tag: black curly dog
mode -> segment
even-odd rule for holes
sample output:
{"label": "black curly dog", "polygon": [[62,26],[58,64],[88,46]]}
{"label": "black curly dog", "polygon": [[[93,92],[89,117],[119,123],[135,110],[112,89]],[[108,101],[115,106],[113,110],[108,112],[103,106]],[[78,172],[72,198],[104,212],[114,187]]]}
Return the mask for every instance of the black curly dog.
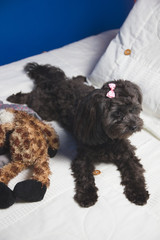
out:
{"label": "black curly dog", "polygon": [[[144,178],[144,169],[139,160],[135,154],[135,148],[127,138],[135,132],[141,130],[143,122],[139,115],[142,109],[141,107],[142,97],[138,86],[129,81],[119,80],[111,82],[117,85],[115,90],[111,90],[109,83],[105,83],[100,90],[86,84],[86,78],[81,76],[75,77],[68,79],[62,70],[53,66],[47,65],[39,65],[36,63],[30,63],[26,65],[25,70],[30,78],[34,79],[35,86],[32,92],[24,94],[20,92],[7,98],[10,102],[26,104],[35,111],[45,120],[57,120],[63,127],[72,132],[76,139],[78,144],[77,151],[77,155],[71,166],[75,180],[76,188],[76,193],[74,199],[83,207],[88,207],[94,205],[98,198],[93,173],[95,164],[100,162],[111,163],[115,164],[120,172],[122,180],[121,183],[124,187],[124,193],[129,200],[135,204],[142,205],[146,203],[149,197]],[[105,95],[110,91],[116,96],[111,98]]]}

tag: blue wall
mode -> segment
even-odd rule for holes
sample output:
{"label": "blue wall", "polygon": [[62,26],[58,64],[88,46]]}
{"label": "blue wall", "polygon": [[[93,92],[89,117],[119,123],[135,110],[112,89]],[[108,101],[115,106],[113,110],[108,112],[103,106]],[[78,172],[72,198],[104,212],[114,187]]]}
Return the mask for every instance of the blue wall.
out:
{"label": "blue wall", "polygon": [[133,0],[79,0],[81,1],[73,0],[0,0],[0,65],[6,64],[14,61],[46,51],[60,47],[67,44],[81,39],[91,35],[97,34],[103,31],[120,27],[128,14],[133,5]]}

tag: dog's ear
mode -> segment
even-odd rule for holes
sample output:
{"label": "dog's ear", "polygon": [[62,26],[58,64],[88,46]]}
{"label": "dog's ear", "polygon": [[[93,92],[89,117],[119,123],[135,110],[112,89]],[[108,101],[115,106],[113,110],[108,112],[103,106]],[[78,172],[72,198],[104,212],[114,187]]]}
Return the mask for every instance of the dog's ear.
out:
{"label": "dog's ear", "polygon": [[142,104],[142,93],[140,88],[136,85],[135,86],[135,90],[138,102],[141,104]]}
{"label": "dog's ear", "polygon": [[141,90],[139,86],[131,82],[126,80],[125,83],[127,84],[125,84],[127,88],[130,95],[131,96],[133,96],[133,99],[137,101],[138,101],[139,104],[142,104],[142,95]]}
{"label": "dog's ear", "polygon": [[106,136],[103,130],[102,121],[104,106],[106,110],[106,106],[107,102],[105,99],[105,95],[104,93],[101,89],[97,89],[85,96],[78,105],[78,107],[76,111],[74,122],[74,133],[77,139],[83,143],[90,145],[95,145],[104,143]]}

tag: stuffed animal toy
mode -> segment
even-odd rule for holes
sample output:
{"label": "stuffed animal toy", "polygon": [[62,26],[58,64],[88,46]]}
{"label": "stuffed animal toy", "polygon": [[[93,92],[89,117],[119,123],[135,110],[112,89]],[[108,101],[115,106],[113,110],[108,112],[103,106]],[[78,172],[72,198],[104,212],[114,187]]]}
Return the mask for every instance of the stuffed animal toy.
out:
{"label": "stuffed animal toy", "polygon": [[[42,200],[45,194],[46,190],[49,185],[50,180],[49,179],[50,172],[49,163],[49,156],[52,157],[55,155],[59,146],[59,140],[57,135],[54,129],[50,126],[24,111],[18,111],[11,108],[0,110],[0,149],[6,144],[8,138],[11,161],[0,169],[0,208],[7,208],[11,206],[16,200],[21,200],[27,202],[33,202]],[[15,177],[19,172],[31,166],[33,167],[33,172],[31,178],[18,183],[16,185],[12,191],[7,185],[11,179]]]}
{"label": "stuffed animal toy", "polygon": [[[42,120],[40,116],[37,113],[27,106],[23,104],[12,104],[4,103],[1,99],[0,101],[0,110],[10,108],[21,111],[24,111],[31,115],[32,115],[40,120]],[[0,158],[0,168],[9,163],[10,159],[7,157],[2,157],[4,158]],[[8,142],[6,138],[6,141],[5,146],[2,147],[4,148],[0,148],[0,155],[1,155],[5,154],[8,150],[7,142]]]}

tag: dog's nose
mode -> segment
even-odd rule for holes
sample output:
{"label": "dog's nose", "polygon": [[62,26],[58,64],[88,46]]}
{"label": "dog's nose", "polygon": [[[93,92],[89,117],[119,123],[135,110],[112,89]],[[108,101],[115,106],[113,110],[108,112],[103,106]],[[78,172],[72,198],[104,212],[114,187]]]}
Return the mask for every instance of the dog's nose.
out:
{"label": "dog's nose", "polygon": [[134,125],[129,128],[133,131],[134,131],[138,128],[136,127],[138,126]]}

